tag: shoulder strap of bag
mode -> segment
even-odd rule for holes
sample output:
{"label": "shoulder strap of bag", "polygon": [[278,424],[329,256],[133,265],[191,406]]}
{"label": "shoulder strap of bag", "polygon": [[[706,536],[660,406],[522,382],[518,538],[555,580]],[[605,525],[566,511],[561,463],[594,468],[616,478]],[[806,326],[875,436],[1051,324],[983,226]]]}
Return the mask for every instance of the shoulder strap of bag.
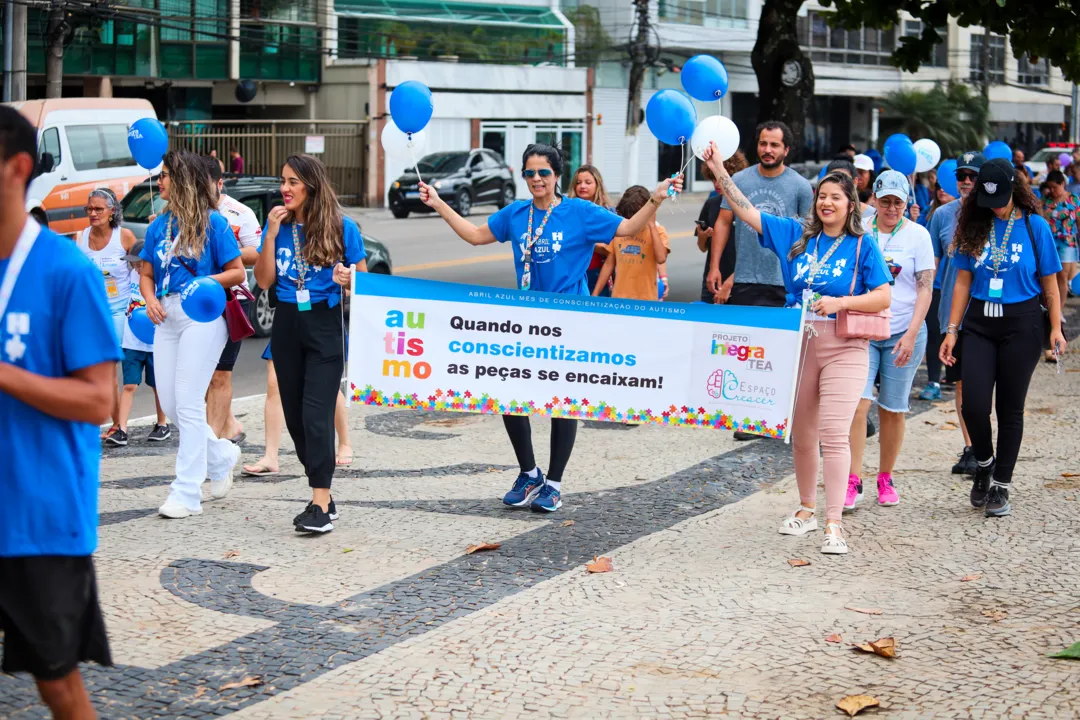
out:
{"label": "shoulder strap of bag", "polygon": [[849,296],[853,296],[859,270],[861,254],[861,249],[862,235],[858,236],[857,249],[855,259],[853,277],[849,292]]}
{"label": "shoulder strap of bag", "polygon": [[1033,235],[1029,217],[1029,213],[1025,212],[1023,214],[1030,244],[1031,243],[1035,260],[1036,268],[1036,277],[1040,277],[1040,261],[1038,247],[1037,243]]}

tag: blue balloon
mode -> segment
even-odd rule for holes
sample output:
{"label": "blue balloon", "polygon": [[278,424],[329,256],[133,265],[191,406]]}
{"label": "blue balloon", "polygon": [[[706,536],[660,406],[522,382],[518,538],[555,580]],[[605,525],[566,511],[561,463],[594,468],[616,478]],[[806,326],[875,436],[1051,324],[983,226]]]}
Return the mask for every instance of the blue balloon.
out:
{"label": "blue balloon", "polygon": [[149,345],[153,345],[156,327],[149,317],[145,307],[137,307],[131,313],[128,323],[133,335],[140,341]]}
{"label": "blue balloon", "polygon": [[683,66],[680,75],[682,84],[687,93],[695,99],[704,102],[719,100],[727,91],[729,82],[727,70],[721,61],[711,55],[697,55],[689,59]]}
{"label": "blue balloon", "polygon": [[226,299],[225,291],[221,284],[209,277],[197,277],[181,292],[181,305],[188,317],[197,322],[210,322],[221,317],[225,309]]}
{"label": "blue balloon", "polygon": [[1074,295],[1080,295],[1080,273],[1071,280],[1069,286]]}
{"label": "blue balloon", "polygon": [[959,198],[959,193],[956,176],[957,164],[956,160],[951,159],[944,162],[938,167],[937,174],[937,181],[943,191],[955,198]]}
{"label": "blue balloon", "polygon": [[409,80],[396,87],[392,92],[389,103],[391,116],[396,126],[402,131],[408,134],[418,132],[424,129],[431,119],[433,112],[432,93],[426,85],[418,81]]}
{"label": "blue balloon", "polygon": [[904,142],[897,140],[890,145],[887,141],[885,149],[885,160],[891,169],[895,170],[906,176],[914,173],[917,165],[917,155],[914,149],[913,145],[910,141]]}
{"label": "blue balloon", "polygon": [[883,155],[876,149],[872,148],[867,150],[864,154],[871,158],[874,163],[874,171],[875,175],[880,173],[884,165]]}
{"label": "blue balloon", "polygon": [[677,90],[665,89],[654,94],[646,106],[646,121],[650,130],[660,141],[670,145],[680,145],[689,141],[696,127],[696,109],[688,97]]}
{"label": "blue balloon", "polygon": [[882,152],[884,153],[884,157],[888,157],[889,148],[898,143],[903,144],[905,143],[913,145],[913,141],[906,134],[898,133],[890,136],[885,142],[882,148]]}
{"label": "blue balloon", "polygon": [[155,118],[143,118],[132,124],[128,131],[128,146],[132,156],[138,165],[149,171],[161,164],[164,155],[168,149],[168,137],[167,132],[163,124]]}
{"label": "blue balloon", "polygon": [[1013,153],[1008,144],[1002,141],[993,141],[986,146],[983,153],[987,160],[994,159],[1005,159],[1011,161]]}
{"label": "blue balloon", "polygon": [[826,175],[828,166],[827,165],[822,167],[817,177],[818,181],[822,180],[825,176]]}

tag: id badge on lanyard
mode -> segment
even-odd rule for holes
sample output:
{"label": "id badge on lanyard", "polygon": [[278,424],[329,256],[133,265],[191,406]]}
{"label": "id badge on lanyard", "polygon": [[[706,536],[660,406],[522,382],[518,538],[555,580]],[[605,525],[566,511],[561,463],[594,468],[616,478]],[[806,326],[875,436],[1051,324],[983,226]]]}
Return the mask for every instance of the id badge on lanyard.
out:
{"label": "id badge on lanyard", "polygon": [[297,223],[292,223],[292,234],[294,253],[294,262],[296,263],[297,277],[297,288],[295,293],[298,310],[302,312],[311,310],[310,293],[305,287],[305,278],[308,267],[307,262],[304,258],[297,228]]}
{"label": "id badge on lanyard", "polygon": [[297,306],[299,311],[309,311],[311,308],[310,293],[306,288],[298,287],[296,291],[296,296]]}
{"label": "id badge on lanyard", "polygon": [[1003,289],[1003,278],[994,277],[989,280],[989,288],[988,293],[990,298],[998,300],[1002,299]]}

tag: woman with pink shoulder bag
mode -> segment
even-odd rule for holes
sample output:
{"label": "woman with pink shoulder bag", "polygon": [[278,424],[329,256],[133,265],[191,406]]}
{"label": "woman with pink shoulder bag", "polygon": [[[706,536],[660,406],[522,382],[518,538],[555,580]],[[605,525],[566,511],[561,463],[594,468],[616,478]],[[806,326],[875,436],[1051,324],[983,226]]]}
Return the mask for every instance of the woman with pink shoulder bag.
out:
{"label": "woman with pink shoulder bag", "polygon": [[713,144],[703,156],[724,190],[735,216],[759,233],[759,242],[778,256],[788,295],[788,306],[805,305],[808,323],[792,427],[796,475],[802,507],[782,521],[780,534],[801,536],[817,529],[816,505],[819,447],[824,460],[824,480],[827,510],[822,554],[845,554],[849,551],[841,523],[850,459],[849,430],[868,376],[868,340],[889,338],[890,275],[879,249],[869,240],[864,242],[860,203],[853,179],[842,173],[828,173],[818,185],[811,214],[806,219],[783,218],[761,212],[748,201],[727,172]]}

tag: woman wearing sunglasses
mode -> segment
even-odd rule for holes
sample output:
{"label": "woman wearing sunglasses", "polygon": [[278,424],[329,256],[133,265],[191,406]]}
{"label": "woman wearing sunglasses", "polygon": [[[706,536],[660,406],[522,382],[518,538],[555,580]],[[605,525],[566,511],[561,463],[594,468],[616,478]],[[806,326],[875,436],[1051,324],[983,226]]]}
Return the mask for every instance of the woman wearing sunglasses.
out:
{"label": "woman wearing sunglasses", "polygon": [[[656,211],[668,196],[669,186],[677,192],[682,189],[682,176],[661,183],[644,206],[631,218],[623,218],[605,207],[579,198],[565,198],[557,191],[564,161],[559,150],[548,145],[532,144],[525,149],[522,166],[532,198],[513,203],[493,214],[485,225],[477,227],[461,217],[441,199],[431,186],[420,182],[421,200],[439,214],[461,238],[472,245],[485,245],[497,242],[515,242],[519,248],[513,255],[519,289],[589,296],[586,273],[596,243],[610,243],[615,236],[635,236],[654,220]],[[514,507],[531,507],[534,511],[553,512],[561,507],[561,479],[575,442],[577,425],[574,419],[552,418],[551,451],[547,477],[538,469],[534,457],[529,417],[504,416],[504,423],[517,457],[521,472],[503,502]]]}

